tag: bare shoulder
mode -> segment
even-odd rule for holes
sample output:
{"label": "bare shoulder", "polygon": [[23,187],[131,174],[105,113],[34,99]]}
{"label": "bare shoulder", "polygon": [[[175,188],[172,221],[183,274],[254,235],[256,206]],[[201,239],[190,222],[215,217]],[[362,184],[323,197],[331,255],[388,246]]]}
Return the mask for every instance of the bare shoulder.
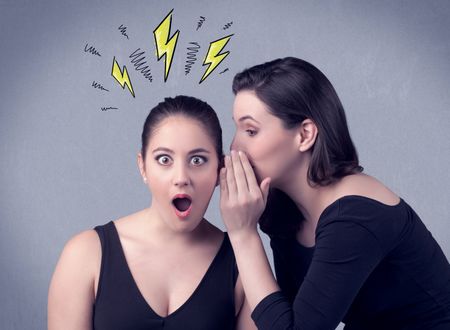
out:
{"label": "bare shoulder", "polygon": [[101,245],[100,240],[96,231],[91,229],[92,230],[87,230],[77,234],[70,239],[65,245],[60,257],[58,264],[61,264],[66,267],[73,268],[83,267],[87,271],[92,271],[91,275],[94,275],[101,260]]}
{"label": "bare shoulder", "polygon": [[338,183],[337,187],[337,191],[340,196],[353,195],[358,195],[370,198],[378,201],[384,204],[389,205],[394,205],[398,204],[400,200],[399,196],[378,180],[370,175],[362,174],[349,175],[345,177]]}
{"label": "bare shoulder", "polygon": [[97,234],[94,230],[87,230],[76,235],[67,242],[61,254],[52,277],[49,289],[48,298],[48,329],[92,329],[92,306],[95,297],[94,288],[96,275],[99,270],[99,266],[101,262],[101,246],[99,238]]}
{"label": "bare shoulder", "polygon": [[86,230],[77,234],[70,239],[66,244],[64,250],[69,253],[78,254],[85,252],[94,252],[95,248],[100,248],[100,240],[98,235],[96,231],[92,229]]}
{"label": "bare shoulder", "polygon": [[145,218],[148,217],[148,209],[144,209],[128,215],[122,217],[115,220],[114,221],[115,226],[121,237],[133,237],[137,233],[141,233],[143,228],[142,224],[145,223]]}

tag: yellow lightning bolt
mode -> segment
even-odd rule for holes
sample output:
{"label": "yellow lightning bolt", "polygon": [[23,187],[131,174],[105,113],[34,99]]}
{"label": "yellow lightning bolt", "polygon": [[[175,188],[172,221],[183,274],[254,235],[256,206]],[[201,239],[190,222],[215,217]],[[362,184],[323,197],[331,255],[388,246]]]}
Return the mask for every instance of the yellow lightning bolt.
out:
{"label": "yellow lightning bolt", "polygon": [[165,55],[165,70],[164,81],[166,81],[171,67],[172,61],[176,46],[180,30],[176,31],[170,39],[169,38],[170,31],[172,19],[173,8],[169,13],[153,32],[157,51],[157,55],[158,61]]}
{"label": "yellow lightning bolt", "polygon": [[135,96],[129,76],[127,70],[125,66],[123,68],[123,73],[121,70],[118,63],[117,62],[114,56],[113,61],[112,72],[111,74],[122,87],[124,89],[126,84],[133,97],[135,97]]}
{"label": "yellow lightning bolt", "polygon": [[204,66],[209,64],[209,65],[199,83],[202,83],[214,70],[229,54],[229,51],[219,54],[229,41],[234,34],[227,36],[217,40],[210,43],[208,51],[205,59],[203,65]]}

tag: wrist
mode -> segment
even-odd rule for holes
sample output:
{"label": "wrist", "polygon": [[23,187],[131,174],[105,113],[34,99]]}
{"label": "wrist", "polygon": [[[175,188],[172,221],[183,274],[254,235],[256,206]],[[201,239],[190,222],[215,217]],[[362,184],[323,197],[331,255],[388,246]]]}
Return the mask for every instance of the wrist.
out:
{"label": "wrist", "polygon": [[248,229],[243,229],[232,231],[228,233],[230,240],[233,246],[244,245],[251,243],[249,242],[253,242],[256,240],[261,240],[260,236],[257,230],[257,228],[246,228]]}

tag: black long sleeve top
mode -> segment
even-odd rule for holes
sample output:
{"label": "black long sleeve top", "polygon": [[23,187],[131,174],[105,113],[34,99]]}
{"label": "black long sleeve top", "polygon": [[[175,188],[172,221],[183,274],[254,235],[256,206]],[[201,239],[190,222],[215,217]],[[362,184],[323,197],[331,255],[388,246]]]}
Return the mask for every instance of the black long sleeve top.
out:
{"label": "black long sleeve top", "polygon": [[302,247],[295,238],[289,239],[271,238],[276,275],[281,291],[270,294],[258,304],[251,315],[259,329],[299,329],[303,330],[318,329],[335,329],[340,321],[345,322],[345,330],[364,329],[450,329],[450,265],[443,252],[418,216],[406,202],[401,199],[399,204],[390,206],[362,196],[346,196],[329,205],[321,215],[316,230],[316,242],[313,248]]}

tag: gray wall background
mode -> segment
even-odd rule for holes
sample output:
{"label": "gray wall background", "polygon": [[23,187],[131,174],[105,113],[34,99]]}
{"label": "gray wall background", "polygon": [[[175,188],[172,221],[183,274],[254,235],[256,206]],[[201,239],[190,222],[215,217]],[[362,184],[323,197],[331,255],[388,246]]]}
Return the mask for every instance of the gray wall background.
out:
{"label": "gray wall background", "polygon": [[[65,242],[76,233],[147,207],[150,202],[150,195],[141,181],[136,163],[142,126],[149,109],[166,96],[185,94],[197,96],[209,102],[219,114],[224,130],[224,143],[227,150],[233,135],[231,82],[234,74],[251,65],[279,57],[296,56],[310,61],[322,70],[333,83],[345,107],[351,132],[366,172],[380,179],[413,206],[446,253],[450,257],[449,222],[450,100],[450,3],[446,1],[202,1],[62,1],[0,0],[0,101],[0,181],[0,328],[5,329],[45,329],[47,290],[54,267]],[[181,31],[167,83],[163,79],[164,62],[156,60],[152,31],[173,8],[172,32]],[[234,32],[226,48],[231,53],[202,84],[198,83],[205,69],[201,64],[210,42]],[[114,55],[121,66],[126,65],[136,94],[135,99],[110,76]],[[150,83],[132,65],[129,55],[138,48],[144,50],[154,80]],[[202,47],[189,75],[185,75],[186,49],[194,40]],[[217,191],[207,212],[207,218],[221,228]],[[98,50],[101,57],[84,52],[86,43]],[[117,28],[122,24],[127,27],[128,40]],[[109,92],[93,88],[93,81],[102,84]],[[200,15],[207,19],[197,31]],[[101,111],[101,107],[117,107],[117,110]],[[223,29],[231,21],[231,28]]]}

